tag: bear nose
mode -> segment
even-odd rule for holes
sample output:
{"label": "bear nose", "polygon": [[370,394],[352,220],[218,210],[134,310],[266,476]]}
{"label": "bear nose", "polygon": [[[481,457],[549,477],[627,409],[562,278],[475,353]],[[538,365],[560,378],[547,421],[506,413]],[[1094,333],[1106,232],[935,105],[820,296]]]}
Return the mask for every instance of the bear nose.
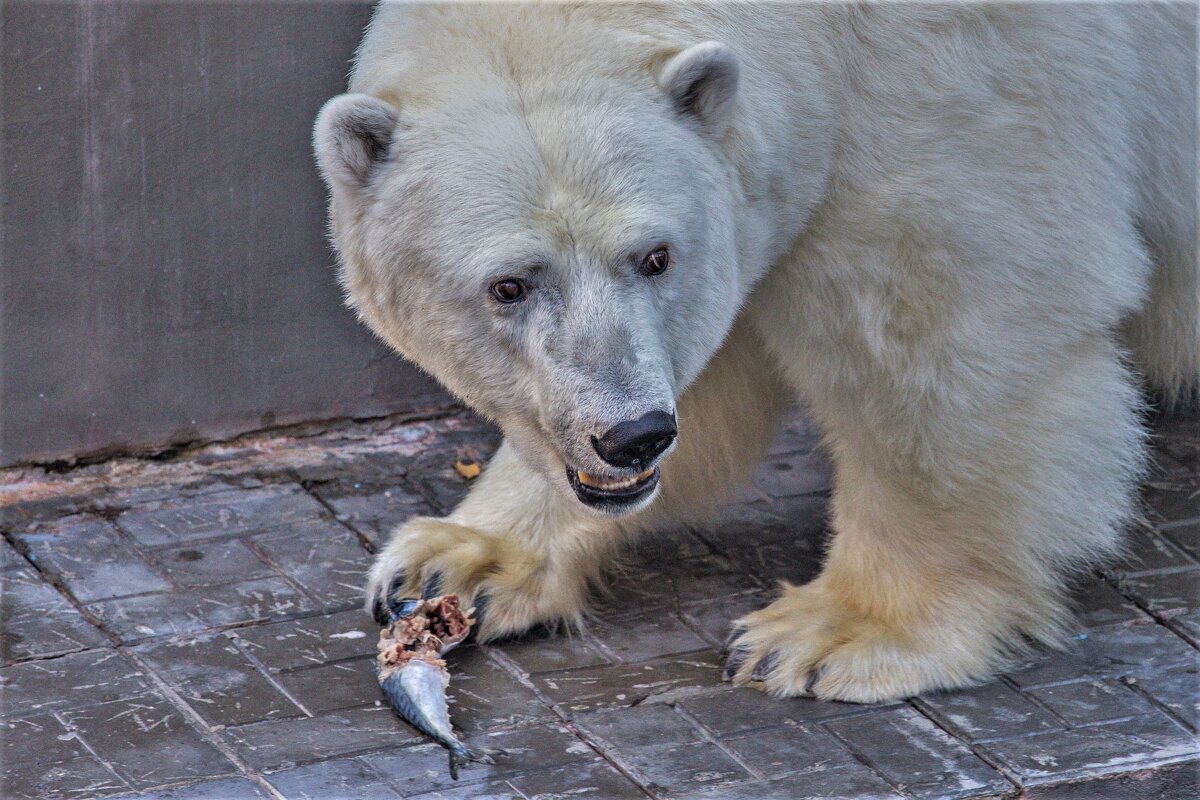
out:
{"label": "bear nose", "polygon": [[592,443],[596,451],[604,461],[614,466],[638,468],[651,462],[669,448],[677,433],[675,415],[660,411],[652,411],[635,420],[628,420],[617,424],[600,437],[592,436]]}

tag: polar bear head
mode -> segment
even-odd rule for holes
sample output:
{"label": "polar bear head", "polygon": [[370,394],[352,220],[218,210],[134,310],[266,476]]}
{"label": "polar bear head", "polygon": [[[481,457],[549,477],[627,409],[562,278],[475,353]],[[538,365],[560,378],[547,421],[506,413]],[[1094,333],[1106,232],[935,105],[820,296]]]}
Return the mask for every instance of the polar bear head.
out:
{"label": "polar bear head", "polygon": [[331,99],[314,126],[316,158],[331,193],[332,228],[348,301],[378,334],[474,408],[498,423],[524,460],[585,505],[611,515],[632,512],[648,502],[656,490],[657,466],[675,439],[675,399],[718,349],[746,292],[735,233],[740,187],[727,153],[739,82],[739,62],[730,48],[715,42],[643,45],[615,60],[593,41],[575,52],[561,39],[517,46],[510,34],[487,36],[438,29],[425,38],[409,33],[402,53],[383,56],[364,45],[353,92]]}

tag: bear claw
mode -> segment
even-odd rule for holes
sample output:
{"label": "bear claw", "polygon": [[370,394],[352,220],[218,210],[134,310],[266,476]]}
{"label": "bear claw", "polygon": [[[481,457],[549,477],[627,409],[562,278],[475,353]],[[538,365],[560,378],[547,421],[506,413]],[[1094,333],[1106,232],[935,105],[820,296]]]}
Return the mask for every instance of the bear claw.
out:
{"label": "bear claw", "polygon": [[779,659],[779,655],[777,651],[771,651],[756,664],[753,669],[750,680],[754,682],[766,682],[770,673],[775,667]]}
{"label": "bear claw", "polygon": [[742,647],[733,647],[728,653],[726,657],[722,673],[722,680],[726,682],[732,681],[738,673],[750,655],[750,648]]}
{"label": "bear claw", "polygon": [[441,594],[443,579],[442,573],[439,570],[428,577],[423,586],[421,596],[426,599],[437,597]]}
{"label": "bear claw", "polygon": [[385,594],[375,597],[371,606],[372,616],[378,624],[385,627],[395,620],[396,616],[402,616],[396,609],[400,592],[405,582],[405,573],[399,572],[393,578]]}

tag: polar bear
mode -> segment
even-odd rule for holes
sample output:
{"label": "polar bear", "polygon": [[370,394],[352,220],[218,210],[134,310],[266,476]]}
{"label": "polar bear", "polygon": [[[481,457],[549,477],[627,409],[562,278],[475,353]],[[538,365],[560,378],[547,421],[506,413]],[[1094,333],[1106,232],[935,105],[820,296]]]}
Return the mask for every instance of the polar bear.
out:
{"label": "polar bear", "polygon": [[331,195],[332,231],[348,301],[381,337],[502,428],[506,438],[487,471],[448,518],[414,518],[395,532],[369,573],[369,603],[415,593],[428,579],[488,608],[480,633],[487,640],[551,621],[580,622],[590,583],[621,542],[645,530],[703,516],[751,470],[782,411],[798,397],[807,407],[835,464],[831,542],[820,576],[738,621],[729,657],[733,679],[776,693],[873,703],[984,680],[1027,642],[1058,643],[1069,618],[1064,592],[1073,573],[1116,551],[1143,463],[1141,376],[1168,402],[1194,399],[1200,380],[1200,308],[1196,256],[1195,6],[1191,5],[527,4],[385,4],[379,7],[358,53],[348,92],[327,102],[315,124],[315,154]]}

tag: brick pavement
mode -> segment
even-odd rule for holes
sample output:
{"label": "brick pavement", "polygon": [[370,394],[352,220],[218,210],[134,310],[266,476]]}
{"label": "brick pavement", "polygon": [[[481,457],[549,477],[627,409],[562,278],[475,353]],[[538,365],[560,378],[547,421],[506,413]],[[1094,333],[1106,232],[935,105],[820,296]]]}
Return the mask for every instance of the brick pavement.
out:
{"label": "brick pavement", "polygon": [[718,650],[730,620],[765,602],[776,579],[806,580],[817,570],[824,536],[829,469],[798,417],[781,433],[750,488],[721,525],[646,540],[617,576],[587,632],[567,638],[540,633],[488,647],[466,646],[452,655],[452,717],[472,743],[499,751],[495,766],[474,765],[450,782],[444,750],[427,742],[382,705],[371,667],[376,628],[357,606],[362,573],[389,527],[413,514],[445,512],[468,487],[451,467],[455,457],[486,459],[496,435],[468,416],[453,414],[422,422],[383,421],[240,440],[147,460],[121,459],[70,470],[10,470],[0,474],[0,578],[3,582],[2,764],[4,797],[319,798],[657,797],[686,798],[1179,798],[1198,796],[1200,660],[1200,423],[1161,424],[1155,468],[1127,558],[1079,586],[1080,617],[1069,652],[1036,656],[987,686],[879,707],[778,699],[720,683]]}

